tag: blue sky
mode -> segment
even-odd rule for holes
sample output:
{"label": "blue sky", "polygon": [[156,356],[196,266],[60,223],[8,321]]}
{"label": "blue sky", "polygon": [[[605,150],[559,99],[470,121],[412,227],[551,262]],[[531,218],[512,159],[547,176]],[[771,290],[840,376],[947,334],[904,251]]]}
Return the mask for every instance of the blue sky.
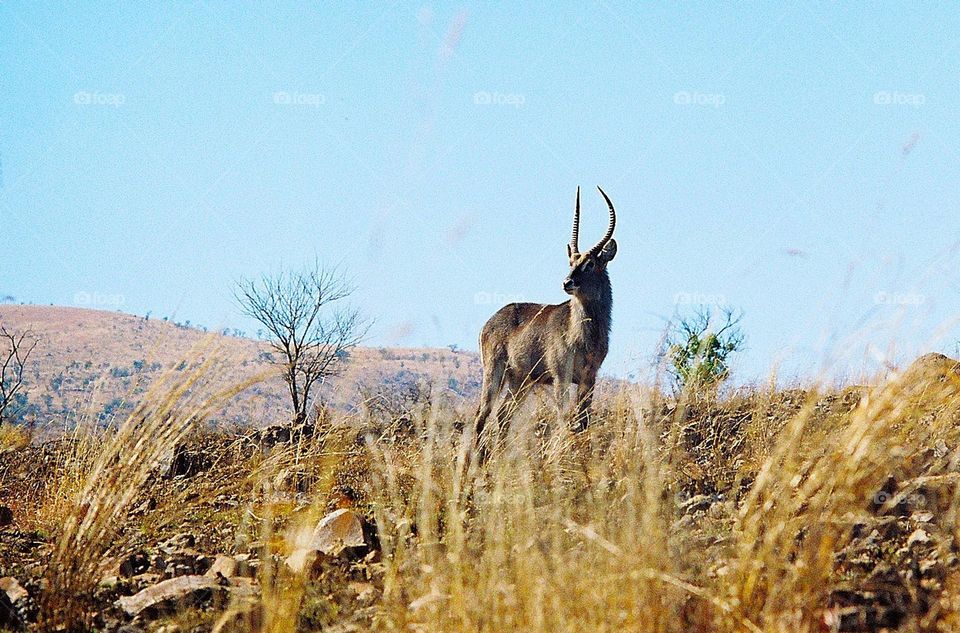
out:
{"label": "blue sky", "polygon": [[575,188],[585,187],[582,242],[598,239],[604,228],[603,204],[593,187],[600,183],[617,204],[619,254],[611,266],[615,301],[613,338],[605,372],[628,376],[646,367],[668,320],[702,302],[742,308],[748,348],[736,363],[740,381],[762,379],[776,367],[781,379],[852,376],[932,348],[954,353],[959,313],[960,99],[960,11],[949,5],[762,4],[624,3],[602,1],[579,4],[399,3],[279,5],[227,3],[0,3],[0,227],[0,294],[39,304],[86,305],[255,331],[231,303],[231,284],[237,277],[320,259],[346,266],[358,284],[354,303],[376,320],[371,345],[457,345],[473,350],[484,319],[509,300],[560,302]]}

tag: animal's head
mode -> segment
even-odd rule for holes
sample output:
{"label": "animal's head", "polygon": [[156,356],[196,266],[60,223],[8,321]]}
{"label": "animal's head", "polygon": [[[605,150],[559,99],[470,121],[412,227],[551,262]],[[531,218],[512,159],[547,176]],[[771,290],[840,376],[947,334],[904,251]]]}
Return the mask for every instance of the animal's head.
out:
{"label": "animal's head", "polygon": [[598,189],[608,205],[609,213],[609,223],[607,231],[603,238],[589,251],[581,253],[578,248],[578,240],[580,213],[580,191],[578,186],[571,242],[566,246],[570,265],[570,271],[563,283],[564,290],[569,294],[584,297],[596,296],[607,282],[606,269],[609,262],[613,260],[617,252],[617,242],[612,238],[616,222],[616,215],[612,202],[602,189]]}

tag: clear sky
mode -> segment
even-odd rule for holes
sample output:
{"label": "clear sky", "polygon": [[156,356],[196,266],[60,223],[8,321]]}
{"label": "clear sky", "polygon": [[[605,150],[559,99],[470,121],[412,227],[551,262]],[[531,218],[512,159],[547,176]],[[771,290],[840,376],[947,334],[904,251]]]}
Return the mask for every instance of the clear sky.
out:
{"label": "clear sky", "polygon": [[950,319],[960,314],[960,143],[960,12],[955,5],[820,3],[662,3],[602,2],[579,3],[309,3],[74,3],[0,2],[0,295],[40,304],[85,305],[256,331],[232,305],[231,284],[237,277],[320,259],[345,266],[358,283],[355,304],[376,319],[370,344],[476,348],[476,335],[487,317],[511,299],[560,303],[575,188],[585,187],[582,243],[599,239],[606,223],[598,183],[617,204],[619,253],[611,266],[615,300],[612,351],[603,370],[624,376],[646,367],[669,318],[700,303],[725,303],[743,310],[748,347],[735,368],[741,381],[765,377],[775,365],[784,379],[857,374],[931,348],[953,353],[960,331]]}

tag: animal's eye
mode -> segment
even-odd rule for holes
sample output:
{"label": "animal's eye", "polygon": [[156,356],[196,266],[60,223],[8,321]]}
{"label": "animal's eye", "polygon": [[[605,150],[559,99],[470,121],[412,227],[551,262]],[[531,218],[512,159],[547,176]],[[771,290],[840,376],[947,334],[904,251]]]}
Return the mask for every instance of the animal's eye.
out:
{"label": "animal's eye", "polygon": [[583,264],[583,270],[586,272],[590,272],[594,267],[594,262],[591,260],[589,260]]}

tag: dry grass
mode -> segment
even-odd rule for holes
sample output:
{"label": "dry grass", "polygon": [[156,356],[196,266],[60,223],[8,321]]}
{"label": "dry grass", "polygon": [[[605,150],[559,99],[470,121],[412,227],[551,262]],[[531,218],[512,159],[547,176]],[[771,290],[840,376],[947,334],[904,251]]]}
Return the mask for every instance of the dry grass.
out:
{"label": "dry grass", "polygon": [[24,428],[5,423],[0,423],[0,453],[10,450],[17,450],[29,445],[31,440],[30,433]]}
{"label": "dry grass", "polygon": [[[203,629],[288,631],[317,629],[332,625],[396,631],[819,631],[849,620],[849,599],[874,600],[860,610],[878,619],[894,608],[902,630],[950,630],[958,623],[960,572],[951,551],[957,544],[960,385],[956,373],[910,376],[879,388],[831,393],[758,391],[721,398],[693,397],[677,404],[639,387],[628,387],[599,401],[593,427],[574,437],[543,408],[516,416],[502,449],[481,466],[473,456],[469,435],[456,430],[467,415],[432,398],[408,411],[334,419],[325,433],[269,451],[241,451],[240,465],[221,488],[245,490],[243,519],[234,526],[237,541],[256,541],[261,549],[260,599],[234,602],[223,616],[181,620]],[[233,390],[218,393],[217,367],[209,364],[156,387],[122,426],[90,443],[74,438],[76,468],[59,470],[58,494],[39,498],[33,519],[55,530],[41,620],[48,628],[88,626],[98,564],[130,539],[130,508],[141,498],[158,461]],[[316,577],[292,573],[281,563],[330,506],[352,504],[376,525],[380,555],[348,565],[376,587],[376,599],[365,607],[324,599]],[[177,526],[179,513],[204,500],[181,498],[154,508],[158,524]],[[854,562],[865,534],[877,529],[882,538],[870,560]],[[932,540],[921,548],[906,538],[920,520]],[[878,585],[881,565],[894,571]],[[49,520],[56,515],[68,517],[56,529]]]}

